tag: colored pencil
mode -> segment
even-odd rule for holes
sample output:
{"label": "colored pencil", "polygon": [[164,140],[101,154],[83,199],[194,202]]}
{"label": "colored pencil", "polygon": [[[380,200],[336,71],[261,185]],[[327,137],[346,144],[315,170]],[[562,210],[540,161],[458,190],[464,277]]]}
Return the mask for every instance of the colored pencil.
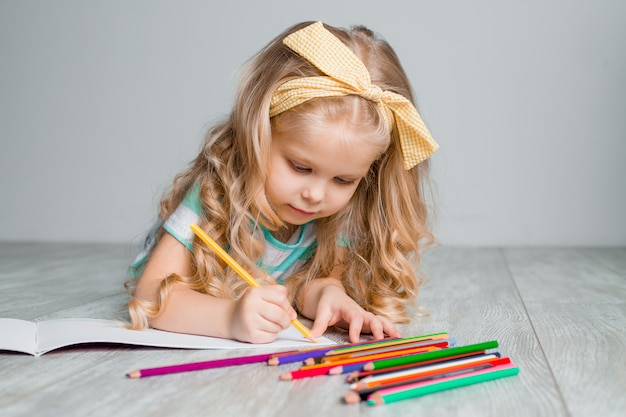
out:
{"label": "colored pencil", "polygon": [[[238,263],[216,242],[196,224],[192,224],[190,227],[195,234],[208,246],[228,265],[243,279],[251,286],[256,287],[261,287],[261,284],[255,279]],[[310,330],[297,319],[292,319],[291,323],[303,336],[315,343],[318,343],[312,335]]]}
{"label": "colored pencil", "polygon": [[395,358],[378,360],[369,363],[364,366],[364,370],[370,370],[383,369],[395,366],[421,362],[433,359],[438,359],[460,354],[469,353],[494,348],[498,346],[498,342],[496,340],[459,347],[454,347],[426,353],[419,355],[404,356]]}
{"label": "colored pencil", "polygon": [[[351,387],[351,391],[358,394],[364,401],[368,395],[376,391],[397,386],[412,384],[419,382],[432,380],[469,373],[480,370],[490,368],[494,368],[511,364],[510,358],[502,358],[486,362],[472,363],[466,364],[462,366],[457,366],[439,369],[419,374],[415,374],[402,378],[393,378],[367,383],[360,382]],[[354,399],[354,395],[349,393],[348,397]]]}
{"label": "colored pencil", "polygon": [[[328,352],[335,350],[341,347],[362,347],[367,348],[367,346],[380,343],[381,340],[371,341],[365,341],[349,344],[336,345],[312,349],[300,350],[293,353],[282,353],[282,352],[274,354],[268,361],[268,365],[279,365],[297,362],[312,358],[318,358],[323,356]],[[400,339],[394,338],[392,339],[383,339],[383,340],[394,341]]]}
{"label": "colored pencil", "polygon": [[441,348],[446,348],[450,347],[450,342],[454,343],[453,339],[449,340],[440,340],[420,342],[414,342],[405,344],[389,346],[382,346],[375,349],[372,349],[339,355],[325,356],[319,359],[321,363],[331,363],[350,358],[355,358],[369,356],[375,354],[379,354],[398,351],[431,346]]}
{"label": "colored pencil", "polygon": [[[478,351],[469,353],[454,355],[449,357],[432,359],[427,361],[402,365],[376,370],[361,370],[359,371],[353,370],[351,374],[346,377],[346,382],[351,383],[375,375],[382,375],[403,370],[418,369],[426,365],[435,364],[442,364],[449,361],[465,358],[482,358],[488,356],[484,351]],[[488,355],[500,356],[499,352],[494,352]]]}
{"label": "colored pencil", "polygon": [[[279,378],[282,380],[291,380],[323,375],[334,375],[335,373],[329,372],[340,365],[347,366],[356,366],[356,369],[362,369],[363,365],[379,355],[374,355],[362,358],[347,359],[339,363],[334,363],[330,364],[324,363],[303,366],[297,370],[281,374]],[[403,354],[410,355],[424,354],[439,349],[433,346],[416,349],[412,349],[405,352],[397,352],[384,354],[384,357],[396,357]]]}
{"label": "colored pencil", "polygon": [[510,358],[500,358],[495,355],[484,355],[484,357],[473,357],[441,362],[433,364],[416,367],[398,371],[368,376],[350,385],[352,389],[360,389],[366,387],[371,387],[384,384],[395,381],[424,376],[461,369],[474,366],[489,364],[493,366],[510,363]]}
{"label": "colored pencil", "polygon": [[284,373],[279,376],[279,380],[293,380],[325,375],[328,375],[328,369],[323,367],[318,368],[303,370],[296,370]]}
{"label": "colored pencil", "polygon": [[429,335],[415,336],[403,338],[387,338],[379,340],[371,340],[312,349],[301,350],[294,353],[278,353],[268,360],[268,365],[279,365],[303,361],[310,359],[316,360],[326,356],[332,357],[336,355],[345,354],[352,352],[358,352],[375,349],[381,349],[385,346],[391,346],[412,343],[418,340],[428,341],[437,340],[447,340],[447,334],[446,332]]}
{"label": "colored pencil", "polygon": [[267,361],[271,354],[260,354],[262,355],[257,355],[222,359],[200,362],[181,364],[161,367],[142,369],[127,373],[127,377],[132,378],[141,378],[145,377],[169,374],[186,372],[210,369],[248,364],[263,362]]}
{"label": "colored pencil", "polygon": [[374,349],[384,345],[385,346],[392,346],[398,344],[403,344],[420,341],[443,340],[449,338],[447,332],[443,332],[439,333],[426,335],[391,339],[385,339],[368,343],[364,346],[360,346],[357,344],[356,346],[348,345],[335,347],[325,355],[329,356],[345,354],[367,349]]}
{"label": "colored pencil", "polygon": [[329,375],[338,375],[347,373],[358,372],[362,371],[363,365],[362,363],[359,363],[355,364],[351,364],[339,365],[334,367],[329,370]]}
{"label": "colored pencil", "polygon": [[496,379],[515,375],[519,373],[519,368],[514,364],[510,364],[494,368],[489,368],[465,374],[429,381],[415,383],[392,388],[384,389],[375,392],[369,396],[367,401],[369,405],[375,405],[386,404],[402,400],[446,390],[483,382]]}
{"label": "colored pencil", "polygon": [[440,379],[471,374],[471,373],[485,369],[498,367],[510,363],[507,357],[506,359],[499,359],[497,363],[492,364],[488,363],[470,366],[458,369],[447,370],[443,370],[426,375],[418,376],[409,379],[397,380],[371,386],[365,386],[356,388],[349,391],[343,396],[343,401],[347,403],[356,403],[367,400],[369,396],[375,392],[386,389],[404,386],[411,384],[415,384],[420,382],[433,381]]}
{"label": "colored pencil", "polygon": [[426,346],[424,347],[420,347],[403,350],[389,352],[375,353],[366,356],[351,358],[346,358],[328,363],[320,363],[309,365],[304,365],[299,369],[311,369],[321,367],[331,368],[339,365],[359,363],[367,363],[373,361],[385,359],[416,355],[441,350],[441,348],[434,346]]}

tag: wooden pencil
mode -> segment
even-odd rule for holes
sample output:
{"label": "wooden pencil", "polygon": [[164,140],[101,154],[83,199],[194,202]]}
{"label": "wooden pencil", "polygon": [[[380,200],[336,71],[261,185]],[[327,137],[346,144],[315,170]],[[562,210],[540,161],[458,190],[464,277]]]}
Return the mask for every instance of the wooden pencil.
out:
{"label": "wooden pencil", "polygon": [[432,381],[419,382],[414,384],[409,384],[397,387],[379,390],[369,395],[367,401],[369,405],[375,405],[386,404],[437,392],[492,380],[519,374],[519,368],[514,364],[507,365],[485,369],[465,374],[443,378]]}
{"label": "wooden pencil", "polygon": [[510,363],[510,358],[500,358],[494,355],[486,355],[483,357],[474,357],[441,362],[429,365],[421,366],[398,371],[369,376],[362,379],[350,385],[352,389],[359,389],[367,387],[372,387],[378,385],[382,385],[391,382],[413,378],[420,376],[424,376],[466,368],[476,366],[488,364],[494,366]]}
{"label": "wooden pencil", "polygon": [[369,363],[364,366],[364,370],[370,370],[383,369],[395,366],[421,362],[433,359],[438,359],[460,354],[469,353],[498,347],[498,342],[494,340],[491,341],[464,346],[450,348],[426,353],[419,355],[405,356],[375,361]]}
{"label": "wooden pencil", "polygon": [[380,354],[403,351],[411,349],[417,349],[427,347],[436,347],[441,349],[450,347],[450,340],[435,340],[437,341],[413,342],[405,344],[389,346],[382,346],[375,349],[371,349],[362,351],[358,351],[341,355],[325,356],[319,359],[321,363],[331,363],[340,361],[345,359],[362,357]]}
{"label": "wooden pencil", "polygon": [[429,381],[435,381],[439,379],[456,376],[460,376],[485,369],[497,367],[505,363],[498,364],[485,364],[475,365],[453,370],[447,369],[437,371],[426,374],[405,379],[391,381],[371,386],[364,386],[353,389],[345,393],[342,398],[345,403],[354,403],[367,400],[369,396],[375,392],[385,389],[405,386],[406,385]]}
{"label": "wooden pencil", "polygon": [[[351,383],[355,382],[373,375],[379,375],[405,370],[419,368],[426,365],[443,363],[448,361],[460,359],[464,358],[483,357],[486,355],[485,351],[477,351],[475,352],[465,353],[442,358],[437,358],[421,362],[395,366],[387,368],[374,370],[352,370],[350,374],[346,378],[346,382]],[[490,354],[490,355],[501,356],[496,352]]]}
{"label": "wooden pencil", "polygon": [[267,361],[271,354],[262,354],[260,355],[246,356],[207,361],[173,365],[169,366],[150,368],[137,370],[127,373],[127,377],[132,378],[141,378],[145,377],[169,374],[202,370],[241,365],[263,362]]}
{"label": "wooden pencil", "polygon": [[[190,227],[192,231],[224,261],[228,265],[243,279],[251,286],[256,287],[261,287],[261,284],[255,279],[238,263],[216,242],[196,224],[192,224]],[[297,319],[292,319],[291,323],[304,337],[317,344],[317,340],[312,335],[311,331]]]}
{"label": "wooden pencil", "polygon": [[306,378],[318,376],[328,375],[328,367],[324,368],[323,366],[318,368],[303,370],[296,370],[284,373],[279,376],[279,380],[284,380],[286,381]]}
{"label": "wooden pencil", "polygon": [[360,346],[359,344],[334,347],[334,349],[326,353],[326,356],[341,355],[368,349],[375,349],[384,346],[390,346],[422,341],[442,340],[450,338],[446,332],[417,336],[389,339],[384,339],[377,341],[370,342],[363,346]]}
{"label": "wooden pencil", "polygon": [[442,349],[435,346],[424,346],[426,347],[421,347],[389,352],[375,353],[365,356],[350,358],[346,358],[331,362],[324,362],[316,364],[302,366],[300,369],[311,369],[319,367],[327,367],[328,369],[340,365],[360,363],[367,363],[373,361],[412,355],[417,355]]}
{"label": "wooden pencil", "polygon": [[415,355],[422,354],[434,351],[439,348],[429,346],[424,348],[406,350],[408,352],[396,352],[380,355],[376,355],[360,358],[346,359],[338,363],[322,363],[311,365],[305,365],[295,371],[288,372],[280,375],[280,380],[290,380],[322,375],[332,375],[337,374],[329,371],[334,370],[340,365],[347,366],[357,366],[357,370],[374,358],[379,357],[396,357],[403,354],[408,355]]}
{"label": "wooden pencil", "polygon": [[377,340],[370,340],[353,343],[303,350],[293,353],[278,353],[268,360],[268,365],[280,365],[302,361],[309,365],[321,360],[324,356],[332,357],[340,355],[377,349],[382,349],[388,346],[402,345],[411,343],[415,343],[416,340],[422,340],[425,344],[429,341],[440,341],[450,340],[451,345],[454,339],[447,339],[447,332],[428,335],[414,336],[402,338],[388,338]]}
{"label": "wooden pencil", "polygon": [[280,365],[302,361],[306,361],[308,359],[321,357],[331,351],[342,348],[346,348],[363,347],[363,349],[367,349],[371,345],[377,345],[382,341],[393,341],[400,340],[397,338],[389,338],[387,339],[363,341],[349,344],[345,344],[302,350],[292,353],[275,353],[268,361],[268,365]]}

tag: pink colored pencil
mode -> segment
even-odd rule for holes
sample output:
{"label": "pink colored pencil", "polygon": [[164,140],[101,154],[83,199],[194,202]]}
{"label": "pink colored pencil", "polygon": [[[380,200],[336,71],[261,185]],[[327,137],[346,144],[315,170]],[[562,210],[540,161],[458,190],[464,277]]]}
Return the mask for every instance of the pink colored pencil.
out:
{"label": "pink colored pencil", "polygon": [[199,362],[175,365],[137,370],[128,373],[126,377],[133,378],[138,378],[161,375],[185,372],[218,368],[263,362],[268,362],[266,361],[275,354],[262,354],[260,355],[246,356]]}

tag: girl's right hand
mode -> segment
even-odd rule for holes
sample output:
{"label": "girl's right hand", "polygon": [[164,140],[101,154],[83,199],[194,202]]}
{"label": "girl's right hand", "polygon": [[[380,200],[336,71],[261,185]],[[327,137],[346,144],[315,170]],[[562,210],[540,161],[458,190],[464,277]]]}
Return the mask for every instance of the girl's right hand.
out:
{"label": "girl's right hand", "polygon": [[234,309],[231,319],[231,330],[233,338],[241,341],[253,343],[268,343],[276,339],[279,332],[288,328],[291,320],[296,318],[297,314],[289,302],[287,296],[287,289],[281,285],[271,285],[264,287],[251,287],[247,289],[240,299],[235,302]]}

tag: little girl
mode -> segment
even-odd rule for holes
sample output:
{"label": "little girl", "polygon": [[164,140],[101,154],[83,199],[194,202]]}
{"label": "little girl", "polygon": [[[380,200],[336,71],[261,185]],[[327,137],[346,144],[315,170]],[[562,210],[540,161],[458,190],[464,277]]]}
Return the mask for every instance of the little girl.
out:
{"label": "little girl", "polygon": [[[276,38],[247,65],[230,117],[208,132],[201,151],[189,169],[175,177],[172,189],[161,202],[160,221],[146,240],[146,248],[130,269],[137,281],[129,307],[133,329],[150,326],[163,330],[227,338],[256,343],[271,342],[299,313],[313,320],[312,335],[317,338],[331,325],[348,329],[350,341],[356,342],[363,331],[376,338],[400,336],[392,323],[407,322],[406,304],[416,297],[421,280],[415,273],[421,249],[434,241],[427,227],[427,212],[422,189],[427,169],[427,159],[437,147],[414,106],[410,84],[392,48],[363,26],[345,30],[309,21],[292,27]],[[265,286],[251,288],[192,233],[189,226],[195,222]]]}

